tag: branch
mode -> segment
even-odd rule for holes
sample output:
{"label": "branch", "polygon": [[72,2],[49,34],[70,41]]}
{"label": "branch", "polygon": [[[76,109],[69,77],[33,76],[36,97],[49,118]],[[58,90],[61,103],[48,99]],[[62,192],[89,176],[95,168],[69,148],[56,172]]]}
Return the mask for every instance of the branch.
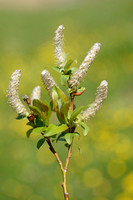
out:
{"label": "branch", "polygon": [[66,171],[63,167],[62,163],[59,157],[57,152],[55,150],[49,138],[47,137],[45,137],[46,140],[49,146],[50,151],[53,153],[56,158],[57,161],[61,169],[63,178],[62,186],[64,194],[64,196],[65,200],[69,200],[69,195],[67,191],[66,184]]}

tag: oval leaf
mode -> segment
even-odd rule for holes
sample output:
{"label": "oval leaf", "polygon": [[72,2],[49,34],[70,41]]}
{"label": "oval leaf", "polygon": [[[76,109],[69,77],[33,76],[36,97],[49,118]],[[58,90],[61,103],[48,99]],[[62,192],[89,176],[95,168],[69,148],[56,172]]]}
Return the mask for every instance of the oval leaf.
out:
{"label": "oval leaf", "polygon": [[64,131],[68,129],[68,126],[65,124],[63,124],[59,126],[53,125],[55,124],[50,124],[45,133],[44,136],[52,136],[59,133]]}
{"label": "oval leaf", "polygon": [[87,135],[89,131],[89,127],[87,126],[88,125],[83,122],[80,123],[81,126],[84,130],[83,135],[86,136]]}
{"label": "oval leaf", "polygon": [[85,106],[81,106],[77,108],[72,112],[70,119],[70,123],[73,121],[82,110],[84,107]]}
{"label": "oval leaf", "polygon": [[45,118],[46,118],[39,108],[38,108],[35,106],[29,106],[29,108],[43,120],[43,121],[45,125]]}
{"label": "oval leaf", "polygon": [[29,129],[26,133],[27,138],[29,138],[31,134],[34,129],[32,128],[33,129]]}
{"label": "oval leaf", "polygon": [[72,138],[73,140],[74,133],[69,133],[65,134],[65,136],[66,142],[70,145],[72,142]]}
{"label": "oval leaf", "polygon": [[33,134],[37,134],[42,132],[46,130],[48,128],[44,127],[36,127],[38,128],[34,128],[32,132]]}
{"label": "oval leaf", "polygon": [[18,114],[19,115],[15,118],[18,120],[25,119],[27,118],[26,115]]}
{"label": "oval leaf", "polygon": [[38,99],[34,99],[33,102],[33,106],[34,106],[38,107],[41,111],[46,112],[48,112],[48,108],[49,110],[48,106],[39,100]]}
{"label": "oval leaf", "polygon": [[44,144],[45,140],[43,137],[42,139],[40,139],[37,143],[37,148],[40,149],[40,147]]}

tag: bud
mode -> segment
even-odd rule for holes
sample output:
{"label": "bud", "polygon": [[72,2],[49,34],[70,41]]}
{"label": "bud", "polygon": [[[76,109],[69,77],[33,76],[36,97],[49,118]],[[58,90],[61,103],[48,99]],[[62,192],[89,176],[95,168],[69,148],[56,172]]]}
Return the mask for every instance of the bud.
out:
{"label": "bud", "polygon": [[44,84],[46,89],[48,90],[50,96],[52,93],[52,89],[54,85],[58,86],[57,85],[54,80],[51,76],[49,72],[47,70],[43,70],[41,74],[42,80]]}
{"label": "bud", "polygon": [[70,81],[70,85],[71,89],[75,91],[79,86],[82,81],[83,81],[86,74],[89,68],[93,61],[100,49],[101,44],[99,43],[95,43],[91,49],[88,53],[84,60],[77,71],[74,73]]}
{"label": "bud", "polygon": [[61,68],[63,68],[65,64],[65,53],[63,47],[64,40],[64,36],[63,32],[64,28],[63,25],[60,25],[56,31],[55,34],[55,56],[57,60],[58,64],[60,67]]}
{"label": "bud", "polygon": [[7,96],[8,96],[8,101],[10,105],[17,113],[21,115],[26,115],[27,117],[29,113],[28,112],[25,107],[22,103],[19,98],[19,85],[21,74],[21,70],[15,70],[15,71],[12,75],[10,79],[9,88]]}
{"label": "bud", "polygon": [[87,120],[91,117],[93,117],[100,108],[103,103],[103,102],[106,98],[107,97],[108,83],[106,80],[103,80],[97,90],[97,92],[95,100],[86,111],[84,111],[81,118],[83,119],[81,120]]}
{"label": "bud", "polygon": [[41,94],[41,87],[40,86],[36,86],[32,91],[31,98],[31,105],[33,101],[35,99],[36,99],[40,100]]}

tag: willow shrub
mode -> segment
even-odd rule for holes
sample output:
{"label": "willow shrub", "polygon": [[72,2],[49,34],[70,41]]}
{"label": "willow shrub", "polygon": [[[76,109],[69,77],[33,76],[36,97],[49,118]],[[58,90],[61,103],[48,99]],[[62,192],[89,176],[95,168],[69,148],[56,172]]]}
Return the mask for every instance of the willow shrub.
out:
{"label": "willow shrub", "polygon": [[[41,148],[45,142],[48,144],[50,151],[54,154],[61,169],[62,174],[63,178],[62,186],[65,200],[69,200],[69,194],[67,188],[66,178],[69,162],[71,157],[72,147],[74,140],[75,136],[80,136],[80,132],[77,132],[77,127],[80,126],[83,128],[83,135],[86,136],[88,132],[88,127],[86,123],[87,120],[94,116],[101,106],[104,100],[107,96],[108,85],[107,81],[103,80],[97,89],[96,97],[93,103],[89,105],[76,107],[74,104],[74,100],[75,96],[80,96],[85,91],[85,87],[80,87],[81,81],[82,83],[89,68],[100,49],[100,43],[95,43],[88,53],[78,69],[72,68],[72,63],[73,65],[75,60],[69,59],[63,48],[64,34],[63,35],[64,28],[61,24],[55,32],[55,56],[57,60],[58,66],[53,68],[61,74],[61,84],[67,87],[67,91],[69,95],[69,98],[67,98],[66,94],[61,90],[52,77],[48,71],[44,69],[41,74],[42,81],[51,98],[51,102],[42,101],[40,100],[41,94],[41,90],[40,86],[35,87],[33,90],[30,98],[26,95],[23,96],[23,101],[27,104],[29,109],[27,109],[21,101],[19,97],[19,83],[21,75],[21,70],[16,70],[12,75],[10,79],[8,94],[8,102],[18,114],[17,119],[23,119],[25,118],[29,121],[25,124],[32,127],[27,131],[27,136],[29,139],[30,134],[40,134],[42,138],[37,142],[37,149]],[[60,158],[53,145],[54,141],[59,142],[65,142],[65,146],[68,150],[68,153],[64,167]],[[50,120],[52,112],[55,112],[59,122],[56,125],[52,123],[50,124]]]}

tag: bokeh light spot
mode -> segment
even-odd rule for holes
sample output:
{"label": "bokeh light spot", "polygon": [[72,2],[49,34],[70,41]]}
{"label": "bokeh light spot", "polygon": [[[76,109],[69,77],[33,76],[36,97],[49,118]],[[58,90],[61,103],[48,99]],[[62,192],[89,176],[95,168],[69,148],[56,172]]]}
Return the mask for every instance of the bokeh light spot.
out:
{"label": "bokeh light spot", "polygon": [[97,195],[97,196],[109,194],[110,193],[112,188],[110,183],[107,179],[103,178],[102,184],[98,187],[93,189],[93,194]]}
{"label": "bokeh light spot", "polygon": [[100,186],[103,182],[103,178],[102,174],[99,170],[95,169],[91,169],[87,170],[84,174],[84,177],[83,177],[85,185],[89,188],[95,188]]}
{"label": "bokeh light spot", "polygon": [[132,200],[133,198],[128,194],[123,192],[123,193],[118,194],[115,198],[115,200]]}
{"label": "bokeh light spot", "polygon": [[126,170],[126,166],[124,161],[119,159],[115,160],[111,160],[113,161],[109,162],[107,166],[107,170],[109,174],[112,178],[118,178],[124,174]]}
{"label": "bokeh light spot", "polygon": [[33,194],[32,188],[27,185],[21,184],[17,182],[18,181],[11,179],[9,179],[5,181],[2,186],[2,191],[8,196],[12,197],[16,199],[20,199],[21,198],[23,200],[24,200],[31,196],[32,192]]}
{"label": "bokeh light spot", "polygon": [[133,194],[133,172],[130,173],[123,179],[122,184],[124,190],[129,193]]}

